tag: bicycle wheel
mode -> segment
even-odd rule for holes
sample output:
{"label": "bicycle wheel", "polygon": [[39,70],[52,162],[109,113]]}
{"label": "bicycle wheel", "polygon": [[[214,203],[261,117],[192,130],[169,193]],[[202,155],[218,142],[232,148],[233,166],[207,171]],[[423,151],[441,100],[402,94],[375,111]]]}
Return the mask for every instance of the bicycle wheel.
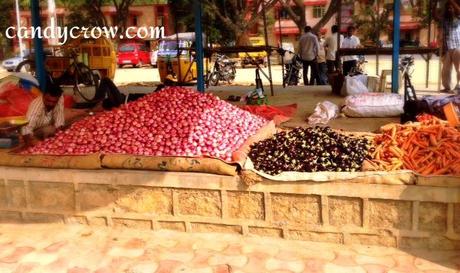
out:
{"label": "bicycle wheel", "polygon": [[94,75],[92,71],[89,67],[82,63],[79,63],[77,64],[76,75],[78,79],[78,82],[83,84],[87,86],[91,86],[95,84],[94,77]]}
{"label": "bicycle wheel", "polygon": [[[96,87],[96,83],[95,76],[89,67],[82,63],[78,63],[75,68],[74,89],[74,91],[78,93],[85,101],[89,102],[93,102],[94,98],[90,98],[82,92],[81,85],[82,84],[88,87],[94,86],[94,90]],[[95,93],[96,89],[94,91],[94,95]]]}
{"label": "bicycle wheel", "polygon": [[31,74],[34,78],[36,75],[36,73],[35,62],[31,60],[26,60],[20,63],[19,63],[15,70],[15,72],[27,73]]}

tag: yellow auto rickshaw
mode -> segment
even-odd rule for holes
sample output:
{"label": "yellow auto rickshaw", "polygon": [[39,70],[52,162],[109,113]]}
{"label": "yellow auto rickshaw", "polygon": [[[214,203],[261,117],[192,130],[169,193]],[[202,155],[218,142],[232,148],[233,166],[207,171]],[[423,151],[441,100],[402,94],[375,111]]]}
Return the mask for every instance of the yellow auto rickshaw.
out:
{"label": "yellow auto rickshaw", "polygon": [[170,81],[181,83],[188,83],[197,79],[197,70],[196,63],[194,60],[194,50],[193,50],[195,39],[195,32],[188,32],[186,33],[178,33],[161,39],[157,56],[157,64],[161,82]]}
{"label": "yellow auto rickshaw", "polygon": [[66,47],[75,48],[78,54],[79,52],[79,61],[87,65],[93,71],[97,70],[102,77],[107,77],[113,80],[115,76],[115,72],[117,67],[116,60],[116,51],[114,46],[112,42],[106,37],[103,36],[97,39],[88,39],[81,37],[77,39],[72,40],[64,46]]}

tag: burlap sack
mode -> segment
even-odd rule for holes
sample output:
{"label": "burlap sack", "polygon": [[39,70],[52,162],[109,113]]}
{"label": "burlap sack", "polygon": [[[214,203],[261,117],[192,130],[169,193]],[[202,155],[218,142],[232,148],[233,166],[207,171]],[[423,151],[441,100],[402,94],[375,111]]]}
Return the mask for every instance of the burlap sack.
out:
{"label": "burlap sack", "polygon": [[252,144],[265,139],[268,138],[272,137],[277,131],[276,130],[276,126],[274,122],[275,121],[271,121],[258,130],[256,134],[247,139],[239,149],[232,154],[232,160],[237,163],[241,166],[243,166],[250,151],[250,147]]}
{"label": "burlap sack", "polygon": [[321,182],[344,181],[354,183],[381,184],[412,185],[416,184],[416,178],[413,172],[404,170],[391,172],[375,171],[351,172],[317,172],[313,173],[303,172],[283,172],[277,175],[270,175],[255,169],[252,161],[248,158],[245,163],[243,169],[246,173],[242,178],[243,182],[249,185],[260,182],[264,179],[257,179],[251,174],[256,174],[263,178],[274,181],[302,181]]}
{"label": "burlap sack", "polygon": [[62,169],[101,169],[101,163],[100,154],[96,154],[77,156],[59,156],[37,155],[24,155],[5,153],[0,154],[0,166],[23,167],[57,168]]}
{"label": "burlap sack", "polygon": [[134,169],[143,170],[166,171],[191,172],[199,172],[233,176],[237,174],[237,165],[228,164],[218,159],[210,158],[198,158],[176,157],[153,157],[145,156],[123,155],[104,155],[102,159],[102,166],[106,168],[117,169]]}

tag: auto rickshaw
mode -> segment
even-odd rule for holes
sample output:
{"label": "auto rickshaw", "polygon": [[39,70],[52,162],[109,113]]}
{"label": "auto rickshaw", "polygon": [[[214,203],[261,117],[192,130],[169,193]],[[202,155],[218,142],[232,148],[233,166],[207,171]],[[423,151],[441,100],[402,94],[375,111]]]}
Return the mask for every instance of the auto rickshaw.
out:
{"label": "auto rickshaw", "polygon": [[[262,51],[258,52],[248,52],[250,53],[240,52],[238,55],[241,61],[241,65],[244,69],[247,65],[256,65],[260,64],[266,67],[268,59],[267,56],[267,52],[265,51]],[[250,46],[265,46],[265,39],[262,37],[251,37],[250,36],[249,41]]]}
{"label": "auto rickshaw", "polygon": [[85,64],[93,71],[97,70],[102,77],[107,77],[113,80],[115,76],[115,72],[117,67],[116,60],[116,51],[114,46],[112,42],[106,37],[103,36],[97,39],[88,39],[81,37],[78,39],[72,40],[64,46],[67,47],[76,48],[79,55],[79,61]]}
{"label": "auto rickshaw", "polygon": [[[55,46],[50,48],[45,57],[45,66],[47,71],[55,78],[59,77],[65,71],[75,62],[89,71],[95,72],[101,77],[107,77],[111,79],[115,78],[116,64],[116,52],[114,46],[110,40],[103,36],[97,39],[79,37],[81,38],[71,40],[63,46]],[[22,62],[16,67],[16,72],[26,72],[35,75],[35,59],[33,54],[31,54]]]}
{"label": "auto rickshaw", "polygon": [[194,51],[192,50],[195,40],[195,32],[188,32],[186,33],[180,33],[165,37],[166,38],[161,39],[157,56],[157,65],[161,81],[164,82],[169,81],[177,83],[189,83],[197,79],[197,70],[196,63],[194,59]]}

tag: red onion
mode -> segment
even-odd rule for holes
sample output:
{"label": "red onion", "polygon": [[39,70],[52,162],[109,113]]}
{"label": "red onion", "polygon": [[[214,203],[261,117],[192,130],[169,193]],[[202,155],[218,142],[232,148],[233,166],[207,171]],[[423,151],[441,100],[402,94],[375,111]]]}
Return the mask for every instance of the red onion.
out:
{"label": "red onion", "polygon": [[221,100],[211,94],[202,94],[190,89],[179,87],[170,87],[108,112],[104,112],[94,116],[88,117],[73,124],[68,130],[59,132],[55,136],[40,143],[24,152],[28,154],[73,155],[96,153],[111,154],[115,153],[126,154],[156,156],[213,156],[230,162],[232,153],[240,147],[248,137],[256,133],[268,121]]}

